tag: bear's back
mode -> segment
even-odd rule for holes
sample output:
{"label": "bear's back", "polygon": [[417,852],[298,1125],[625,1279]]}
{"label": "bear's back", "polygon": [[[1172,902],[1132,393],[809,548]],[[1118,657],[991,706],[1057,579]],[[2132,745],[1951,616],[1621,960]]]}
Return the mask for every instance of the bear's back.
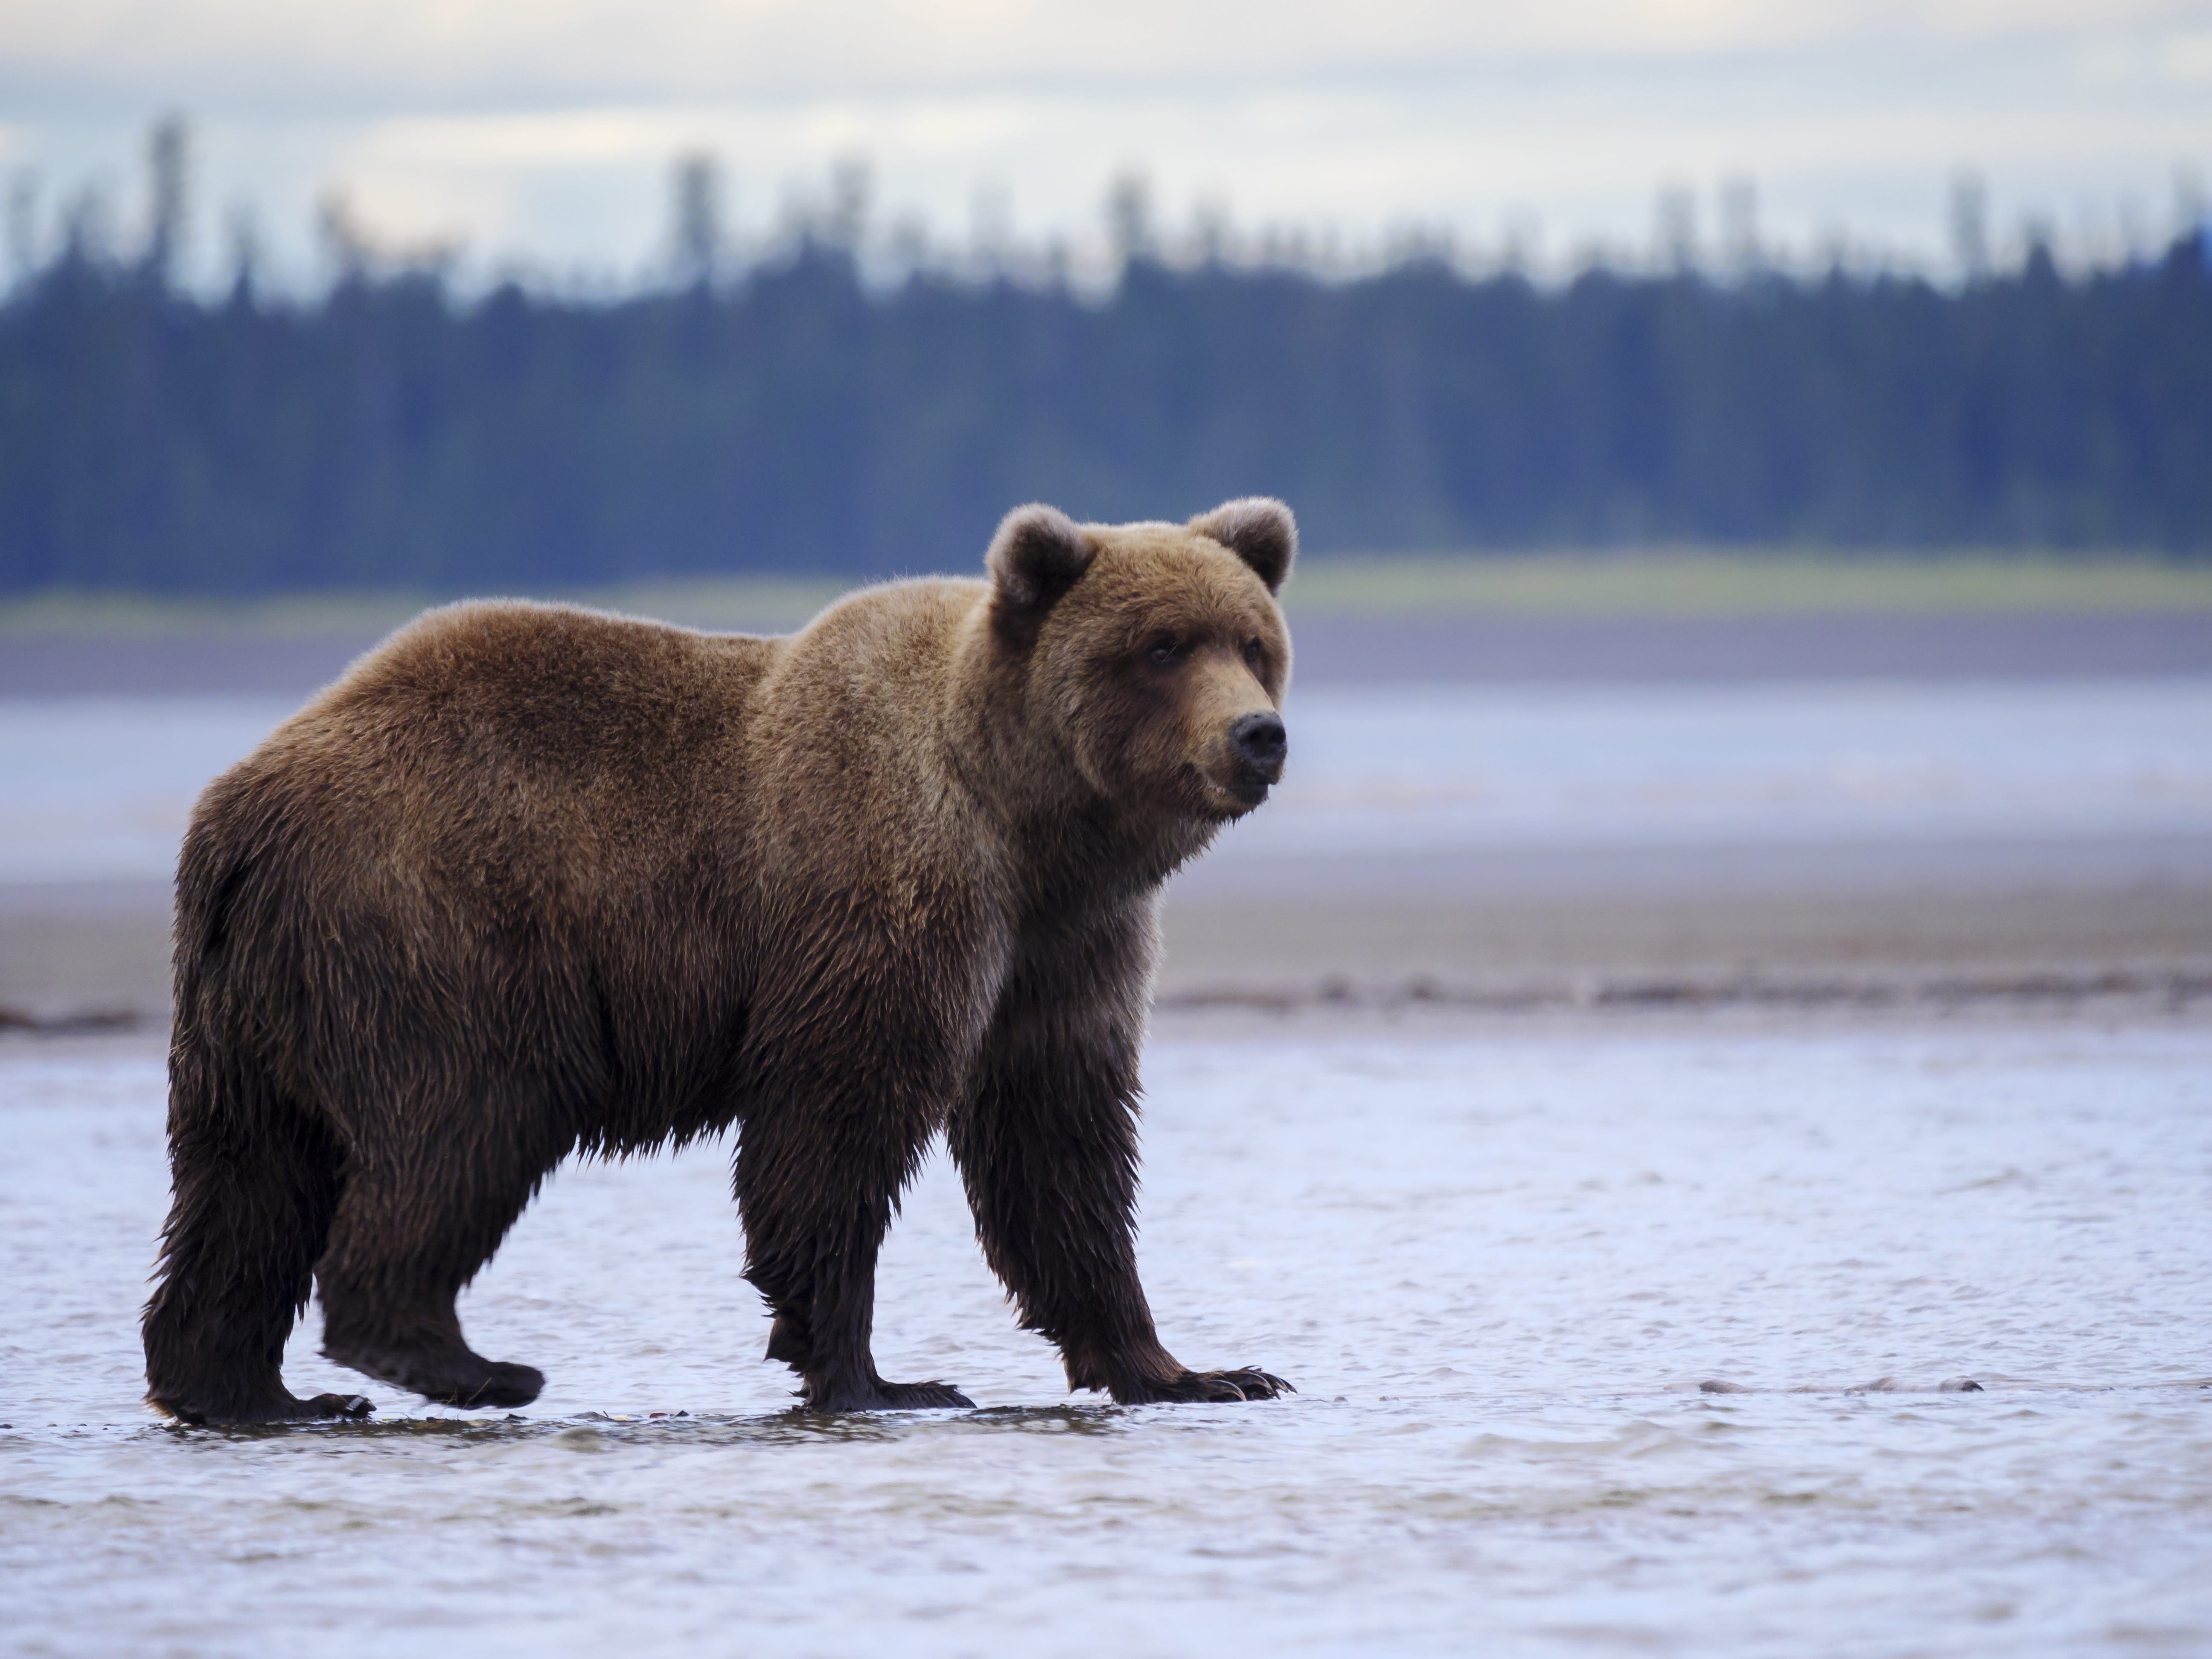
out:
{"label": "bear's back", "polygon": [[478,779],[510,774],[520,785],[641,787],[668,776],[671,766],[727,751],[743,724],[750,696],[785,642],[764,636],[718,635],[577,608],[516,601],[474,601],[429,611],[363,658],[276,735],[272,747],[299,751],[299,758],[342,751],[352,763],[375,765],[389,777],[457,768]]}
{"label": "bear's back", "polygon": [[462,603],[428,613],[365,656],[202,797],[185,856],[264,857],[272,865],[362,878],[372,867],[404,880],[462,878],[495,888],[520,881],[563,885],[628,866],[636,878],[690,855],[696,839],[743,810],[743,732],[750,697],[785,643],[775,638],[712,635],[569,607],[503,601]]}
{"label": "bear's back", "polygon": [[536,757],[540,764],[590,766],[675,742],[689,747],[742,718],[746,700],[787,641],[766,636],[704,634],[675,626],[573,607],[520,601],[469,601],[428,612],[363,658],[301,714],[301,724],[428,738],[445,729]]}

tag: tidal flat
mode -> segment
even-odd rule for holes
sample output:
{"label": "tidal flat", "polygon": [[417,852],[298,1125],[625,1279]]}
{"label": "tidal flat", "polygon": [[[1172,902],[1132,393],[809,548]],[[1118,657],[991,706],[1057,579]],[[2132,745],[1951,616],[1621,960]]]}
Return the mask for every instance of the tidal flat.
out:
{"label": "tidal flat", "polygon": [[[165,1427],[143,1407],[135,1324],[166,1200],[161,1056],[150,1037],[0,1041],[0,1567],[10,1650],[29,1653],[1028,1653],[2032,1654],[2202,1652],[2212,1643],[2212,1026],[2198,1017],[1645,1021],[1594,1014],[1540,1028],[1455,1024],[1164,1022],[1149,1055],[1141,1261],[1165,1340],[1187,1362],[1265,1364],[1300,1390],[1267,1405],[1127,1408],[1066,1394],[1049,1347],[1018,1330],[978,1254],[954,1171],[934,1155],[896,1222],[880,1275],[876,1352],[885,1375],[958,1382],[975,1411],[814,1419],[794,1413],[742,1267],[724,1143],[623,1164],[564,1166],[461,1306],[480,1351],[543,1365],[550,1385],[526,1414],[484,1417],[431,1407],[373,1385],[374,1421],[242,1432]],[[318,1357],[312,1310],[287,1359],[297,1390],[361,1386]]]}

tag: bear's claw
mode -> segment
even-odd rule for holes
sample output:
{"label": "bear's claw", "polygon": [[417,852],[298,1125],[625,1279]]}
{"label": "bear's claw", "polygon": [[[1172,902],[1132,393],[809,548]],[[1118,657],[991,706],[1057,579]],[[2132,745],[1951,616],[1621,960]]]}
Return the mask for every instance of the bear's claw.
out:
{"label": "bear's claw", "polygon": [[1220,1402],[1267,1400],[1297,1391],[1288,1381],[1254,1366],[1208,1372],[1184,1371],[1170,1381],[1147,1380],[1133,1389],[1113,1390],[1118,1403]]}
{"label": "bear's claw", "polygon": [[425,1392],[425,1397],[437,1402],[467,1408],[510,1408],[532,1403],[544,1389],[544,1374],[534,1368],[508,1362],[491,1362],[482,1379],[455,1384],[438,1393]]}

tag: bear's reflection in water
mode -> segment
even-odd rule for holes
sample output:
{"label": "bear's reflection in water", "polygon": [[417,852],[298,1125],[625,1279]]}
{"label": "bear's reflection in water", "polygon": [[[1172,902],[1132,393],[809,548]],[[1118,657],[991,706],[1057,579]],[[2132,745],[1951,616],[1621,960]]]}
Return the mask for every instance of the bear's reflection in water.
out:
{"label": "bear's reflection in water", "polygon": [[349,1417],[269,1424],[187,1425],[169,1422],[146,1431],[187,1441],[204,1437],[212,1444],[293,1440],[304,1448],[429,1440],[465,1445],[524,1444],[548,1440],[572,1449],[604,1449],[621,1446],[787,1445],[843,1442],[893,1443],[924,1433],[1109,1434],[1127,1431],[1134,1408],[1102,1405],[976,1407],[939,1418],[918,1419],[902,1412],[824,1413],[800,1406],[754,1414],[654,1411],[635,1416],[587,1411],[566,1419],[532,1418],[513,1413],[499,1418],[426,1416]]}

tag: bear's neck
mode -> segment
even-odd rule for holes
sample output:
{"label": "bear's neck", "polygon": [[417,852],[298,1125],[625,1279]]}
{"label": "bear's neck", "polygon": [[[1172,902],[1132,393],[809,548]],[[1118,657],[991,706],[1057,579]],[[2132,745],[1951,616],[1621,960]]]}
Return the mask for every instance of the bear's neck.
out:
{"label": "bear's neck", "polygon": [[1096,789],[1048,737],[1000,732],[966,750],[971,796],[1005,846],[1012,873],[1035,908],[1061,908],[1147,896],[1210,843],[1219,824],[1186,814],[1135,805]]}
{"label": "bear's neck", "polygon": [[1060,911],[1146,898],[1210,843],[1220,824],[1190,814],[1117,799],[1097,787],[1060,741],[1032,720],[1019,665],[979,649],[967,655],[947,710],[945,751],[975,807],[1005,846],[1012,873],[1030,909]]}
{"label": "bear's neck", "polygon": [[1100,797],[1089,802],[1067,802],[1024,818],[1012,825],[1013,851],[1033,909],[1062,911],[1149,899],[1179,867],[1204,850],[1218,826],[1182,816],[1143,816]]}

